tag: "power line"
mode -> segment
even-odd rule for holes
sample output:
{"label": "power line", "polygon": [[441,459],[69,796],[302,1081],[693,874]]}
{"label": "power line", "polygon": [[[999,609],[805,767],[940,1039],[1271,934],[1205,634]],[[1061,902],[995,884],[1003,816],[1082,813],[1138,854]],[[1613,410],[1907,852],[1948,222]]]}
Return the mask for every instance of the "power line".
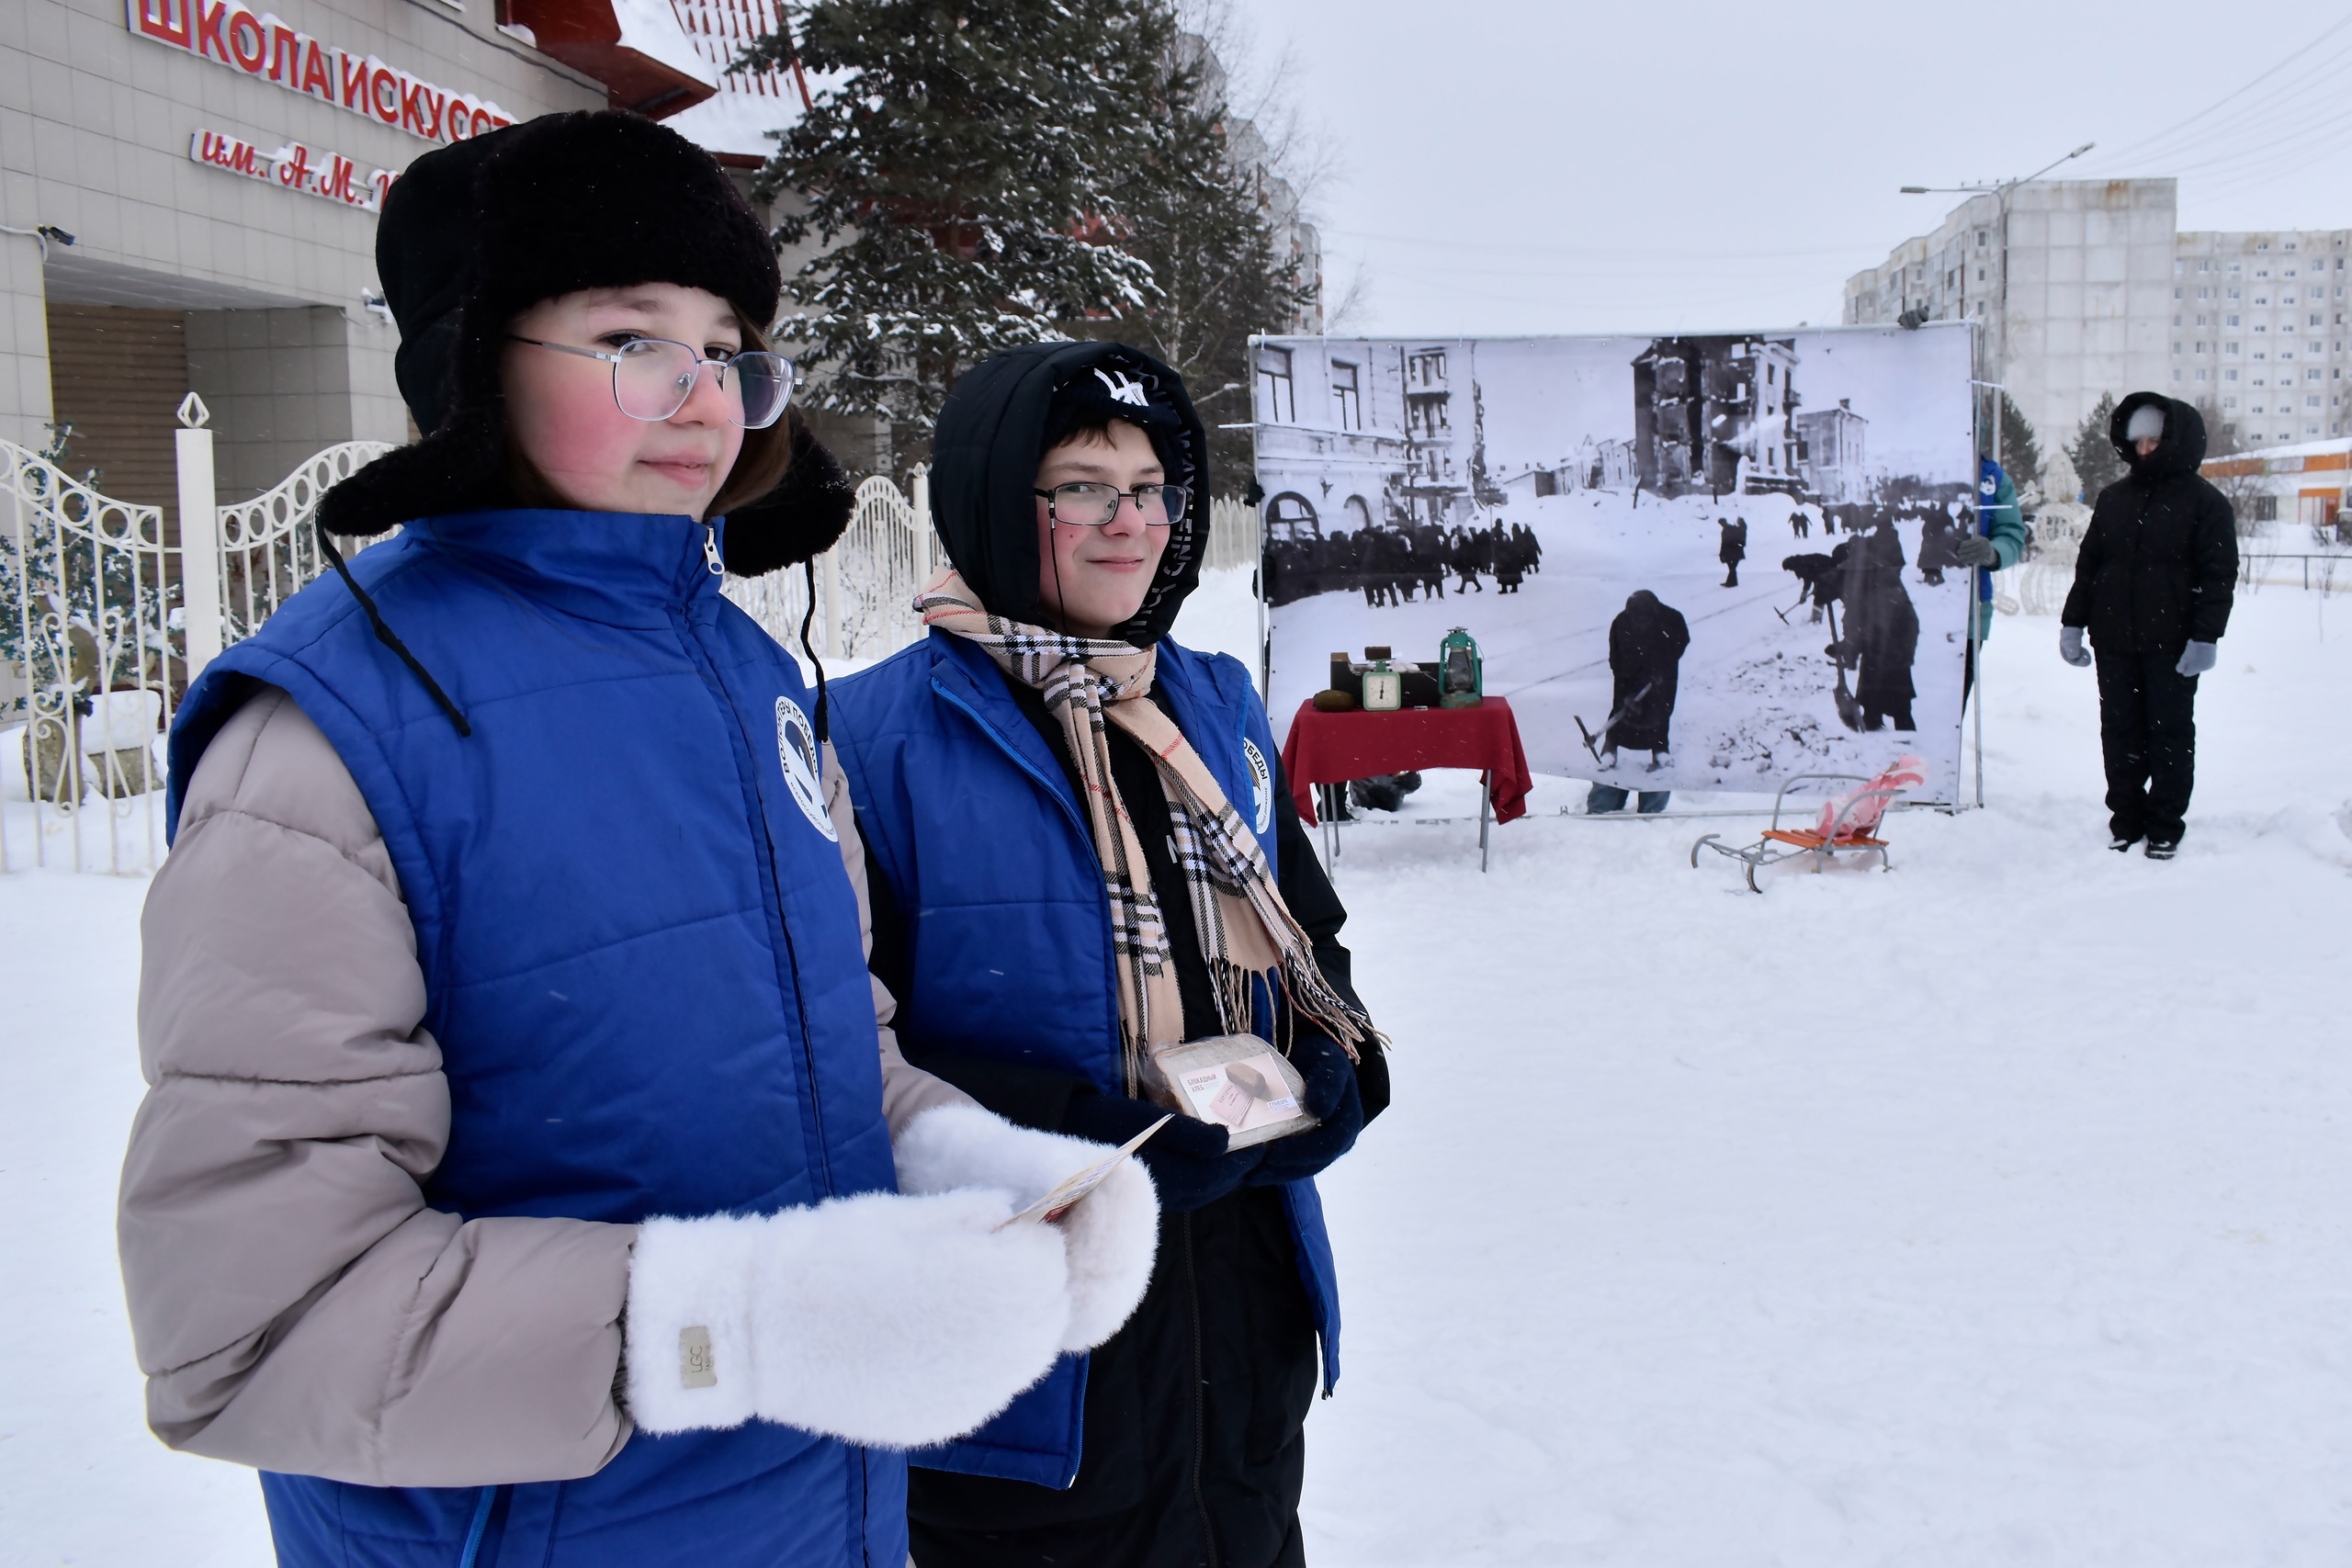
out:
{"label": "power line", "polygon": [[2347,14],[2301,48],[2202,109],[2143,139],[2113,151],[2102,163],[2112,163],[2149,157],[2168,140],[2223,109],[2280,72],[2301,63],[2310,64],[2312,51],[2352,25],[2352,14]]}

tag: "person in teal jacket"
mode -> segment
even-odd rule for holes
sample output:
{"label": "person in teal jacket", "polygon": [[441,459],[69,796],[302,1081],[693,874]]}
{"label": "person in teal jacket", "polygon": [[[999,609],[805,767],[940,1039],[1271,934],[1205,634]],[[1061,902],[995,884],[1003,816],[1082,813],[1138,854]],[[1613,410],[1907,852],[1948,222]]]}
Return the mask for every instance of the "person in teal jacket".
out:
{"label": "person in teal jacket", "polygon": [[[1978,533],[1955,539],[1952,552],[1962,566],[1974,569],[1976,595],[1975,642],[1989,640],[1994,616],[1992,572],[2010,569],[2023,559],[2030,536],[2014,486],[2003,468],[1990,457],[1981,458],[1977,511]],[[1971,644],[1964,662],[1963,700],[1973,688],[1974,644]]]}

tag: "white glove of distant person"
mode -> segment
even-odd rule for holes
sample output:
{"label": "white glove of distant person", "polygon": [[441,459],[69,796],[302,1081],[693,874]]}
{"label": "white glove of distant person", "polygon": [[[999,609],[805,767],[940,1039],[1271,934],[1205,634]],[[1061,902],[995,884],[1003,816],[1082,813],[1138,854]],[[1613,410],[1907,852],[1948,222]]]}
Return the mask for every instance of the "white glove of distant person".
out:
{"label": "white glove of distant person", "polygon": [[1985,569],[1998,569],[1999,553],[1990,539],[1975,535],[1966,535],[1956,539],[1951,546],[1952,553],[1964,567]]}
{"label": "white glove of distant person", "polygon": [[2084,647],[2084,627],[2067,626],[2061,628],[2061,654],[2065,662],[2075,667],[2088,667],[2093,661],[2092,654]]}
{"label": "white glove of distant person", "polygon": [[[1159,1201],[1149,1174],[1141,1162],[1131,1157],[1058,1223],[1035,1227],[1067,1242],[1069,1315],[1059,1343],[1066,1351],[1090,1350],[1114,1336],[1139,1303],[1151,1275],[1158,1238]],[[1113,1153],[1110,1146],[1078,1138],[1020,1127],[976,1106],[948,1105],[928,1110],[910,1123],[893,1145],[900,1190],[911,1193],[938,1192],[971,1186],[1007,1190],[1023,1208],[1062,1180]]]}
{"label": "white glove of distant person", "polygon": [[2192,641],[2188,643],[2177,666],[2177,674],[2187,677],[2194,677],[2211,671],[2217,662],[2218,651],[2217,643]]}
{"label": "white glove of distant person", "polygon": [[626,1402],[636,1425],[652,1434],[734,1427],[754,1416],[865,1445],[908,1448],[944,1440],[978,1427],[1049,1370],[1068,1334],[1070,1277],[1061,1235],[1051,1225],[996,1227],[1021,1207],[1012,1192],[975,1189],[922,1196],[873,1192],[764,1215],[651,1219],[640,1226],[633,1250],[626,1313]]}

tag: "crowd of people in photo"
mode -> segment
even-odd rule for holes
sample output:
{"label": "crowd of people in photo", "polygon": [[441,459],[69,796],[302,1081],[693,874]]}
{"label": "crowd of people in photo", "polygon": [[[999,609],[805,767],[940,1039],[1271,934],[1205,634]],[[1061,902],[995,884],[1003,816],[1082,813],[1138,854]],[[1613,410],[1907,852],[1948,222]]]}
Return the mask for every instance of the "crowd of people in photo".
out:
{"label": "crowd of people in photo", "polygon": [[1431,600],[1443,598],[1450,581],[1456,593],[1484,592],[1490,577],[1498,594],[1519,592],[1525,577],[1540,570],[1543,548],[1532,528],[1498,520],[1484,527],[1445,526],[1427,521],[1403,526],[1361,528],[1350,533],[1269,540],[1264,555],[1267,602],[1277,606],[1327,592],[1361,590],[1369,607],[1412,603],[1424,592]]}

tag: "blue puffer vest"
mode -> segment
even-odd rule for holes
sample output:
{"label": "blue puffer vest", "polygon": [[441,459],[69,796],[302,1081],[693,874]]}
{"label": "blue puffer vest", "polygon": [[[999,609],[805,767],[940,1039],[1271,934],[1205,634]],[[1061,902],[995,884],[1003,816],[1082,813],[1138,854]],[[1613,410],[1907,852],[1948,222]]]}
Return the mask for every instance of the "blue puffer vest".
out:
{"label": "blue puffer vest", "polygon": [[[334,745],[383,832],[413,921],[452,1100],[448,1151],[424,1189],[429,1203],[467,1217],[523,1215],[633,1223],[650,1216],[759,1212],[895,1185],[854,900],[822,809],[804,687],[793,660],[717,590],[700,525],[683,517],[517,511],[426,519],[354,559],[352,571],[472,724],[463,739],[414,676],[383,648],[345,585],[322,578],[208,668],[183,706],[173,738],[171,816],[206,744],[258,681],[285,689]],[[605,1469],[583,1480],[481,1489],[377,1489],[285,1474],[263,1478],[280,1562],[302,1564],[628,1564],[693,1560],[795,1568],[899,1567],[906,1558],[903,1458],[757,1421],[729,1431],[631,1439]]]}
{"label": "blue puffer vest", "polygon": [[[1098,857],[1066,775],[985,653],[969,642],[935,630],[927,640],[832,686],[836,744],[870,853],[869,875],[886,880],[907,920],[910,976],[896,1025],[906,1046],[1020,1061],[1088,1079],[1104,1093],[1120,1093],[1122,1052],[1108,909]],[[1156,671],[1178,723],[1229,799],[1251,824],[1278,874],[1271,763],[1276,750],[1262,706],[1238,660],[1198,654],[1163,638]],[[916,1454],[918,1465],[1065,1488],[1075,1482],[1081,1452],[1085,1358],[1065,1356],[1045,1380],[970,1438]],[[1322,1346],[1326,1388],[1338,1379],[1339,1312],[1334,1263],[1313,1182],[1296,1181],[1283,1190]]]}

